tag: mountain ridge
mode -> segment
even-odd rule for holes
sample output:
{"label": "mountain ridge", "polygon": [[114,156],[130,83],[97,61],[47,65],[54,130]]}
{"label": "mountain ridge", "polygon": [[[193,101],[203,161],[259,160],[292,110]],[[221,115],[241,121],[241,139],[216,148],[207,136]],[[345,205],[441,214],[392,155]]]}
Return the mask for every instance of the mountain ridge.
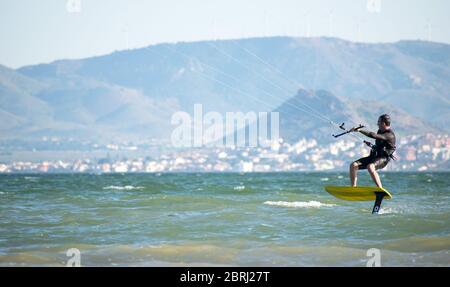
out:
{"label": "mountain ridge", "polygon": [[[261,37],[233,40],[182,42],[174,44],[165,43],[76,60],[58,60],[48,64],[25,66],[15,70],[2,66],[0,72],[1,117],[12,124],[2,126],[2,137],[23,137],[40,135],[53,130],[55,134],[75,128],[74,133],[87,134],[105,138],[120,135],[125,138],[166,137],[170,134],[170,114],[180,110],[191,112],[195,103],[202,103],[205,111],[268,111],[275,110],[296,95],[300,88],[317,91],[324,90],[356,109],[379,102],[385,103],[383,108],[407,115],[420,120],[420,131],[428,130],[449,132],[450,106],[450,44],[415,41],[402,41],[376,44],[356,43],[334,38]],[[131,105],[126,113],[121,112],[126,105]],[[34,133],[27,134],[28,124]],[[113,122],[104,121],[107,114]],[[412,131],[416,130],[410,125],[407,130]]]}

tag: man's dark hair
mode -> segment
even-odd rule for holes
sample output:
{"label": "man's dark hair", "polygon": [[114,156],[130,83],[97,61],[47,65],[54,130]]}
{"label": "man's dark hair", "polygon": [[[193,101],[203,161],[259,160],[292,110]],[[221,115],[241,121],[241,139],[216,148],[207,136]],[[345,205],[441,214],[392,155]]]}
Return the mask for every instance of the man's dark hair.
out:
{"label": "man's dark hair", "polygon": [[380,116],[379,119],[381,121],[385,123],[387,125],[385,126],[390,126],[391,122],[390,116],[388,114],[384,114]]}

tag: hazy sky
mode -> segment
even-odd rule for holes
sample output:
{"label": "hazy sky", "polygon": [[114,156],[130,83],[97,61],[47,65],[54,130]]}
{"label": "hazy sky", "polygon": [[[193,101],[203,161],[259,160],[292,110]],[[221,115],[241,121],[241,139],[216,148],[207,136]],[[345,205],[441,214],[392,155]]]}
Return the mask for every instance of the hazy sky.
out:
{"label": "hazy sky", "polygon": [[299,36],[333,36],[354,41],[371,42],[390,42],[405,39],[419,39],[450,43],[450,0],[316,0],[312,1],[286,0],[121,0],[0,0],[0,64],[15,68],[26,65],[52,61],[63,58],[80,58],[109,53],[113,51],[146,46],[154,43],[280,35]]}

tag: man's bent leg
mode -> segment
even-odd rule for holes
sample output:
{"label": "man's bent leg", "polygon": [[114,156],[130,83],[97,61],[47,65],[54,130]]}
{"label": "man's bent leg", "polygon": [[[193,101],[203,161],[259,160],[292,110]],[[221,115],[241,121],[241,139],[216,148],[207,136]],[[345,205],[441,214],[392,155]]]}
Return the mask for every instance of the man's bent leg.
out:
{"label": "man's bent leg", "polygon": [[376,185],[380,188],[382,188],[382,186],[380,178],[375,168],[375,164],[372,163],[367,166],[368,171]]}
{"label": "man's bent leg", "polygon": [[359,167],[358,163],[354,162],[352,164],[351,162],[349,169],[351,184],[352,187],[356,187],[357,183],[357,174]]}

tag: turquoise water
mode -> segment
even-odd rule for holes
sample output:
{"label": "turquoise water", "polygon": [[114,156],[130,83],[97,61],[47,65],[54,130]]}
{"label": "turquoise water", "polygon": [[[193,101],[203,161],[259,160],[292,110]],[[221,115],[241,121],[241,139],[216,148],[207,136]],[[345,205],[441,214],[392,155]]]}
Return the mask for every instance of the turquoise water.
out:
{"label": "turquoise water", "polygon": [[[37,265],[64,266],[67,261],[66,251],[71,248],[79,248],[82,266],[204,266],[254,266],[366,266],[368,248],[380,249],[382,266],[450,266],[450,173],[382,173],[383,184],[395,197],[391,200],[385,200],[379,215],[371,215],[372,202],[347,202],[333,197],[323,190],[323,185],[348,185],[347,173],[264,173],[242,174],[234,173],[164,174],[108,174],[102,175],[64,174],[0,175],[0,265],[7,266]],[[366,173],[360,173],[359,185],[372,185]]]}

